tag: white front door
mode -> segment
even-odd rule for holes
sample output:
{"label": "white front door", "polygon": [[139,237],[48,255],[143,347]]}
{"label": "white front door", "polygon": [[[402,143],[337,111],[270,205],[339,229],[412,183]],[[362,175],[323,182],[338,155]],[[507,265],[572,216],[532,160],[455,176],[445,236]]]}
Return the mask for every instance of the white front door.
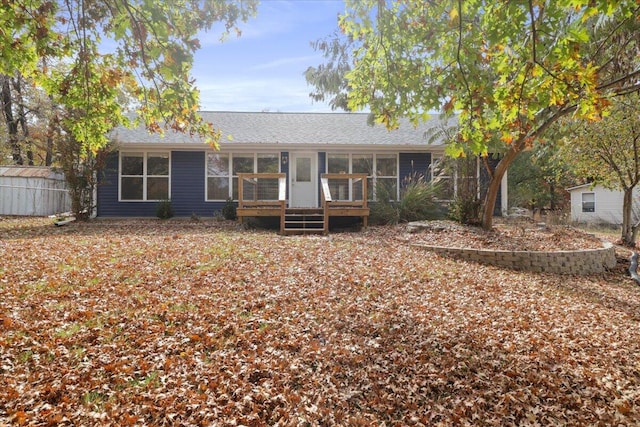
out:
{"label": "white front door", "polygon": [[290,194],[289,207],[317,207],[317,153],[290,153]]}

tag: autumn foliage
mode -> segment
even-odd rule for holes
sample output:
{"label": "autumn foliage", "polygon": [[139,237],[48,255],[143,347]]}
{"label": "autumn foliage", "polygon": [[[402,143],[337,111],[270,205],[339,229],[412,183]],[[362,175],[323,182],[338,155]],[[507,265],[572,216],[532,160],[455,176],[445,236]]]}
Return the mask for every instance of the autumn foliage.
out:
{"label": "autumn foliage", "polygon": [[640,423],[640,289],[620,273],[585,278],[516,272],[445,259],[413,248],[396,236],[400,227],[371,228],[363,233],[343,233],[327,236],[282,237],[266,231],[241,231],[224,223],[187,221],[98,221],[55,228],[45,220],[4,220],[0,220],[0,424],[33,425],[209,425],[222,426],[389,425],[632,425]]}

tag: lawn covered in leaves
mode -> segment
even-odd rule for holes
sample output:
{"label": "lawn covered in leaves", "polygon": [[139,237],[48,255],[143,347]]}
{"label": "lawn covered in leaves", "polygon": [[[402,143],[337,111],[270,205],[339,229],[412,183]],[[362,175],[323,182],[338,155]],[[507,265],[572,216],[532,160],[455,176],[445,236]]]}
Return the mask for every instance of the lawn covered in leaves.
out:
{"label": "lawn covered in leaves", "polygon": [[47,220],[0,220],[0,424],[59,425],[369,426],[454,425],[637,425],[640,421],[640,287],[619,273],[579,278],[517,272],[446,259],[415,249],[395,237],[400,228],[372,228],[360,233],[284,237],[269,231],[241,230],[214,222],[170,221],[101,221],[56,228]]}

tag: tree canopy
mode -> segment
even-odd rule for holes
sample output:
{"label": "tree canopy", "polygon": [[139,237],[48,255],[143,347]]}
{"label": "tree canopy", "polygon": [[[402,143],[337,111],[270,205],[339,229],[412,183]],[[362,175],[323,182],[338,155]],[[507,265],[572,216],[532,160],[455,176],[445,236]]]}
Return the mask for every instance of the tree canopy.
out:
{"label": "tree canopy", "polygon": [[[347,9],[338,21],[351,57],[349,69],[343,73],[348,85],[348,108],[354,110],[368,108],[378,121],[393,129],[401,116],[409,117],[414,123],[425,120],[432,111],[459,115],[459,131],[457,137],[449,142],[447,152],[454,157],[469,152],[485,156],[489,153],[500,154],[502,158],[495,168],[486,163],[491,179],[484,203],[483,226],[489,229],[500,182],[510,164],[519,153],[532,146],[557,119],[568,114],[595,120],[608,107],[610,95],[638,91],[640,39],[640,5],[634,0],[605,1],[567,0],[492,2],[481,0],[415,1],[347,0]],[[320,45],[329,61],[341,57],[330,44]],[[319,92],[332,92],[313,81],[314,72],[307,72]]]}
{"label": "tree canopy", "polygon": [[590,179],[594,184],[599,184],[606,188],[622,191],[624,195],[622,208],[623,216],[621,239],[623,243],[634,246],[640,223],[640,218],[633,219],[633,203],[634,191],[640,182],[640,97],[636,94],[616,99],[609,114],[601,120],[592,122],[583,120],[570,123],[566,132],[567,136],[562,140],[562,144],[556,155],[558,159],[572,168],[576,175]]}
{"label": "tree canopy", "polygon": [[216,142],[218,135],[212,124],[204,122],[198,113],[199,93],[191,73],[194,52],[201,47],[198,38],[201,31],[210,30],[218,21],[224,25],[223,37],[235,28],[238,21],[247,19],[255,13],[257,0],[202,1],[198,0],[174,0],[170,2],[143,0],[0,0],[0,73],[8,76],[21,75],[33,80],[34,84],[45,88],[55,102],[65,107],[69,113],[64,120],[64,128],[88,150],[95,151],[106,145],[108,131],[116,125],[129,124],[120,97],[123,92],[132,97],[139,118],[153,131],[161,131],[166,127],[204,137]]}

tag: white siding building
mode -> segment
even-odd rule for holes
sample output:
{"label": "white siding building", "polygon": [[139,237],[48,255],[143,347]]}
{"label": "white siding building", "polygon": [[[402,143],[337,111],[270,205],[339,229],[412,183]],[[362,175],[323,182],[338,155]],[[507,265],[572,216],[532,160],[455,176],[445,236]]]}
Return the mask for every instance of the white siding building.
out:
{"label": "white siding building", "polygon": [[[622,224],[623,192],[616,190],[609,190],[599,185],[585,184],[567,189],[570,193],[571,197],[571,219],[573,222],[586,223],[600,223],[617,225]],[[634,209],[640,212],[640,193],[635,190],[634,205]]]}
{"label": "white siding building", "polygon": [[48,167],[18,166],[0,166],[0,215],[37,216],[46,216],[63,212],[69,211],[71,204],[63,174]]}

